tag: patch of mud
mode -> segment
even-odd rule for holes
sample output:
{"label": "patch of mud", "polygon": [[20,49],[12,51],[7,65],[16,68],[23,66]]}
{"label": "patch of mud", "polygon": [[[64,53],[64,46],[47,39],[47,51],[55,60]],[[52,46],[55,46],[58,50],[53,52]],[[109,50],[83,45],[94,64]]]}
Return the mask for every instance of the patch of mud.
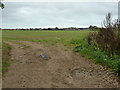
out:
{"label": "patch of mud", "polygon": [[76,79],[81,79],[87,77],[92,77],[92,74],[85,69],[83,68],[77,68],[71,71],[71,76]]}

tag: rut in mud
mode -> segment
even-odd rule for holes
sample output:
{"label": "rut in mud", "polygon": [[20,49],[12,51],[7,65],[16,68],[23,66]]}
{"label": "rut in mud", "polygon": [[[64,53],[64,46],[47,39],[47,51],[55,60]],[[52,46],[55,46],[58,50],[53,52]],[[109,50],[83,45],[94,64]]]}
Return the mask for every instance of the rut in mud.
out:
{"label": "rut in mud", "polygon": [[[12,46],[11,56],[12,60],[12,62],[7,73],[6,73],[2,83],[3,83],[3,88],[114,88],[118,87],[117,77],[111,72],[110,72],[105,68],[100,65],[98,65],[94,64],[85,58],[69,49],[61,45],[55,45],[51,46],[46,44],[37,43],[24,41],[15,41],[11,42],[5,42]],[[45,60],[39,56],[40,54],[40,53],[44,53],[50,58],[47,60]]]}

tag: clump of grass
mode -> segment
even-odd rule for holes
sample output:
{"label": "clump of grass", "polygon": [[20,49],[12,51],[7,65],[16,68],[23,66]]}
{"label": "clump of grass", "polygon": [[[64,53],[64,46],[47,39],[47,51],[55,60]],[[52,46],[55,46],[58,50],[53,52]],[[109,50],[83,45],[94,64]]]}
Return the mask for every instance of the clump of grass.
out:
{"label": "clump of grass", "polygon": [[4,73],[8,71],[8,68],[10,64],[10,52],[11,48],[8,44],[4,43],[2,45],[2,75],[6,74]]}
{"label": "clump of grass", "polygon": [[78,44],[82,41],[78,39],[79,40],[74,40],[74,39],[69,42],[72,44]]}
{"label": "clump of grass", "polygon": [[115,72],[120,73],[120,69],[119,67],[120,63],[119,65],[120,61],[120,56],[116,55],[115,55],[111,57],[109,57],[107,53],[99,48],[92,46],[88,46],[87,41],[85,40],[72,40],[70,43],[75,45],[74,51],[77,52],[79,52],[83,55],[87,57],[95,63],[99,63],[108,67],[114,70]]}

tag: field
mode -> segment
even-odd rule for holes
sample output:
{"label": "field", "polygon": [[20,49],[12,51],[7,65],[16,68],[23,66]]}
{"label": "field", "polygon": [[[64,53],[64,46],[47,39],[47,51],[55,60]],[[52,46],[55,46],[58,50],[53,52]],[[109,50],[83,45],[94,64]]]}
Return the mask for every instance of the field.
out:
{"label": "field", "polygon": [[56,43],[66,43],[73,39],[82,39],[86,37],[89,31],[3,31],[3,40],[23,40],[27,41],[42,42],[47,42],[51,44]]}
{"label": "field", "polygon": [[[87,39],[87,36],[90,31],[85,30],[83,31],[7,31],[7,30],[2,32],[3,46],[3,72],[5,73],[5,77],[3,81],[3,87],[22,88],[20,87],[27,88],[43,87],[54,88],[65,87],[76,88],[95,87],[99,88],[108,87],[114,88],[112,87],[118,87],[118,78],[114,72],[112,71],[118,71],[118,62],[114,59],[118,59],[117,55],[110,60],[108,56],[107,58],[107,54],[97,49],[95,51],[93,47],[88,47],[86,37]],[[48,56],[48,60],[43,60],[45,59],[38,56],[42,53]],[[94,64],[97,63],[101,63],[102,65],[98,64]],[[16,82],[20,82],[18,83],[16,85]],[[45,80],[46,78],[47,82]],[[14,80],[12,79],[15,78]]]}

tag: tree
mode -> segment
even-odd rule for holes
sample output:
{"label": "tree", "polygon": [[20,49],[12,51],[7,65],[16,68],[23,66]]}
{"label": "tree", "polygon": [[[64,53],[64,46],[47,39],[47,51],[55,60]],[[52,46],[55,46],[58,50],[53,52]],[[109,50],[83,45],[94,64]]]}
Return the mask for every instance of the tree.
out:
{"label": "tree", "polygon": [[55,30],[58,30],[60,28],[56,27],[55,26]]}
{"label": "tree", "polygon": [[96,26],[94,26],[90,25],[89,28],[91,30],[95,30],[100,29]]}
{"label": "tree", "polygon": [[2,10],[5,6],[2,2],[1,0],[0,1],[0,8],[2,8]]}

